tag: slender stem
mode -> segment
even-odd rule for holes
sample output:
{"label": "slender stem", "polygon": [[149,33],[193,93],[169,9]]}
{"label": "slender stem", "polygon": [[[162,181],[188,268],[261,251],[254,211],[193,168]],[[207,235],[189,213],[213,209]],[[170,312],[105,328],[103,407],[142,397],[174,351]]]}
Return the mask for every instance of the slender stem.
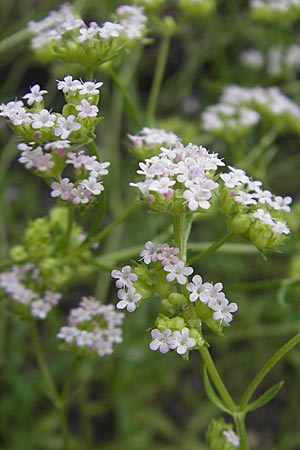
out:
{"label": "slender stem", "polygon": [[220,376],[212,358],[209,351],[207,347],[200,347],[200,353],[212,381],[214,385],[225,405],[232,414],[238,409],[234,402],[232,398],[224,384]]}
{"label": "slender stem", "polygon": [[94,67],[89,67],[91,68],[87,68],[86,72],[86,76],[87,80],[89,80],[93,81],[94,77]]}
{"label": "slender stem", "polygon": [[25,42],[30,36],[31,35],[27,28],[25,28],[5,38],[1,41],[0,42],[0,52],[6,51],[10,49],[10,48]]}
{"label": "slender stem", "polygon": [[237,432],[240,439],[239,449],[242,450],[249,450],[249,445],[246,431],[245,422],[245,414],[239,413],[237,413],[233,415],[233,416]]}
{"label": "slender stem", "polygon": [[277,130],[271,129],[271,131],[262,136],[262,137],[258,144],[254,147],[252,149],[245,158],[239,162],[238,166],[246,169],[251,166],[257,158],[259,158],[262,153],[263,152],[273,143],[276,138],[278,134]]}
{"label": "slender stem", "polygon": [[161,86],[162,80],[164,75],[169,49],[170,41],[170,37],[171,37],[168,33],[164,33],[162,37],[157,60],[155,71],[149,96],[146,114],[146,122],[149,126],[153,123]]}
{"label": "slender stem", "polygon": [[127,104],[128,108],[131,118],[134,122],[136,127],[139,129],[141,128],[142,124],[140,115],[137,110],[135,105],[126,88],[113,70],[109,70],[109,75],[114,84],[119,88],[122,93]]}
{"label": "slender stem", "polygon": [[98,159],[100,155],[99,154],[99,150],[94,140],[90,140],[92,141],[88,142],[87,146],[92,155],[96,156]]}
{"label": "slender stem", "polygon": [[48,396],[58,411],[59,415],[62,434],[63,446],[63,450],[69,450],[69,438],[68,431],[67,420],[64,409],[64,404],[58,392],[48,367],[45,356],[42,349],[40,342],[36,325],[36,322],[32,320],[30,323],[30,327],[31,335],[36,356],[39,367],[46,386]]}
{"label": "slender stem", "polygon": [[184,214],[174,215],[173,220],[173,224],[174,240],[176,244],[180,250],[181,258],[186,261],[187,241],[190,233],[193,217],[191,214]]}
{"label": "slender stem", "polygon": [[266,376],[268,374],[275,364],[277,364],[280,359],[295,346],[300,342],[300,333],[298,333],[279,349],[266,363],[258,373],[248,387],[245,392],[240,404],[240,410],[243,411],[246,407],[253,394],[259,385]]}
{"label": "slender stem", "polygon": [[234,233],[228,232],[223,238],[218,241],[215,242],[206,249],[200,253],[196,255],[187,262],[190,264],[192,264],[198,261],[204,257],[209,255],[215,251],[219,248],[226,242],[232,238],[233,234]]}

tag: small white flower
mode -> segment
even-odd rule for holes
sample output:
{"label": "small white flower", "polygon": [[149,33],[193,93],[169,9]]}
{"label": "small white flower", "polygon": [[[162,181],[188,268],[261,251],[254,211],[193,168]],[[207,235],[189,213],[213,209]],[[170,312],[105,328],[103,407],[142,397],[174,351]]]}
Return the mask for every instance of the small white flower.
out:
{"label": "small white flower", "polygon": [[78,117],[79,119],[83,119],[89,117],[96,117],[99,110],[97,106],[93,105],[90,104],[86,99],[82,99],[80,104],[75,107],[79,111]]}
{"label": "small white flower", "polygon": [[158,261],[156,260],[158,259],[157,256],[158,246],[151,241],[149,241],[145,243],[145,249],[141,251],[140,255],[145,264],[149,264],[152,262]]}
{"label": "small white flower", "polygon": [[67,118],[61,117],[58,118],[56,125],[57,125],[55,129],[54,130],[54,135],[56,136],[60,136],[62,140],[63,139],[67,139],[70,134],[74,131],[76,131],[81,128],[81,124],[75,121],[75,116],[70,114]]}
{"label": "small white flower", "polygon": [[226,437],[227,441],[235,447],[239,447],[240,441],[239,437],[236,434],[233,430],[228,430],[230,431],[225,430],[224,432],[223,430],[223,435]]}
{"label": "small white flower", "polygon": [[182,285],[186,284],[187,280],[187,276],[191,275],[193,272],[193,268],[184,265],[186,264],[182,261],[180,261],[174,264],[168,264],[164,266],[164,271],[169,272],[166,276],[167,281],[171,282],[175,280],[176,279],[178,283]]}
{"label": "small white flower", "polygon": [[99,94],[99,89],[103,84],[103,82],[93,82],[87,81],[82,84],[79,89],[79,94],[82,95],[95,95]]}
{"label": "small white flower", "polygon": [[198,299],[204,303],[207,303],[206,298],[207,298],[206,293],[208,291],[210,292],[213,286],[209,283],[203,283],[200,275],[195,275],[193,278],[191,283],[188,283],[186,287],[189,292],[191,292],[189,298],[191,302],[195,302]]}
{"label": "small white flower", "polygon": [[37,129],[44,127],[50,128],[53,127],[56,119],[56,117],[54,114],[50,114],[50,113],[47,109],[43,109],[39,111],[39,113],[32,114],[32,122],[31,124],[32,128]]}
{"label": "small white flower", "polygon": [[189,330],[186,326],[180,331],[177,330],[173,332],[173,335],[174,341],[170,346],[170,348],[175,349],[177,353],[181,355],[186,353],[188,350],[196,345],[196,340],[193,338],[189,337]]}
{"label": "small white flower", "polygon": [[104,40],[108,40],[115,37],[119,37],[124,30],[124,27],[120,24],[107,21],[99,29],[99,36]]}
{"label": "small white flower", "polygon": [[121,288],[118,292],[118,296],[120,300],[116,305],[118,309],[122,309],[126,308],[128,312],[134,312],[136,309],[136,303],[142,298],[140,294],[137,293],[135,288],[129,286],[128,290],[122,289]]}
{"label": "small white flower", "polygon": [[241,204],[246,205],[257,204],[256,200],[253,198],[253,194],[248,193],[241,190],[239,192],[238,190],[238,195],[235,195],[234,198],[238,203],[243,203]]}
{"label": "small white flower", "polygon": [[37,84],[29,88],[31,92],[24,95],[23,98],[28,100],[27,101],[28,105],[31,105],[36,102],[37,103],[39,103],[43,101],[43,95],[44,95],[48,92],[45,90],[41,90],[39,85]]}
{"label": "small white flower", "polygon": [[252,214],[253,217],[259,220],[262,224],[273,225],[274,225],[274,222],[272,217],[270,213],[260,208]]}
{"label": "small white flower", "polygon": [[78,90],[82,85],[80,81],[78,80],[73,80],[72,76],[69,75],[65,77],[63,81],[57,80],[58,82],[57,87],[58,89],[63,91],[63,93],[73,92]]}
{"label": "small white flower", "polygon": [[272,231],[276,234],[290,234],[290,230],[285,223],[281,221],[277,221],[272,227]]}
{"label": "small white flower", "polygon": [[80,185],[84,186],[94,195],[99,195],[104,189],[104,187],[102,183],[97,181],[97,179],[93,177],[88,177],[90,178],[81,181],[80,184]]}

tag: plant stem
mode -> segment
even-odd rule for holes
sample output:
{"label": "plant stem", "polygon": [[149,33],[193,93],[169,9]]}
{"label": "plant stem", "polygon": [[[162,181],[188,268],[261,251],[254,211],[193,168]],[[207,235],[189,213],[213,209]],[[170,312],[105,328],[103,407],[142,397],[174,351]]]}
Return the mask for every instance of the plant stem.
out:
{"label": "plant stem", "polygon": [[233,416],[237,432],[240,439],[239,449],[242,450],[248,450],[250,449],[247,436],[245,425],[245,414],[239,413],[237,413],[233,415]]}
{"label": "plant stem", "polygon": [[184,214],[174,215],[173,218],[173,227],[174,239],[175,243],[180,250],[181,259],[186,260],[187,242],[190,233],[193,217],[194,215],[182,213]]}
{"label": "plant stem", "polygon": [[295,346],[300,342],[300,333],[298,333],[279,349],[266,363],[258,373],[248,387],[245,392],[240,404],[240,410],[244,410],[246,407],[253,394],[259,385],[266,376],[268,374],[275,364],[277,364],[280,359]]}
{"label": "plant stem", "polygon": [[169,50],[170,40],[171,37],[169,33],[164,33],[162,37],[155,69],[155,71],[149,96],[146,113],[146,123],[151,126],[153,123],[161,86],[162,81],[165,70]]}
{"label": "plant stem", "polygon": [[232,398],[224,384],[220,376],[212,358],[209,351],[207,347],[203,346],[199,350],[204,363],[206,367],[210,377],[214,385],[225,405],[232,414],[238,409],[234,402]]}
{"label": "plant stem", "polygon": [[0,43],[0,52],[6,51],[18,44],[23,43],[30,37],[30,33],[27,28],[25,28],[3,39]]}
{"label": "plant stem", "polygon": [[69,436],[68,431],[67,420],[64,408],[64,404],[58,392],[48,367],[45,356],[42,349],[40,342],[36,325],[36,323],[33,319],[30,323],[30,327],[31,335],[36,356],[39,367],[46,386],[48,396],[58,411],[61,428],[63,444],[62,450],[69,450]]}
{"label": "plant stem", "polygon": [[218,241],[215,242],[206,249],[200,253],[196,255],[187,262],[190,264],[192,264],[198,261],[204,257],[209,255],[215,251],[219,248],[226,242],[232,238],[233,234],[234,233],[228,232],[223,238]]}

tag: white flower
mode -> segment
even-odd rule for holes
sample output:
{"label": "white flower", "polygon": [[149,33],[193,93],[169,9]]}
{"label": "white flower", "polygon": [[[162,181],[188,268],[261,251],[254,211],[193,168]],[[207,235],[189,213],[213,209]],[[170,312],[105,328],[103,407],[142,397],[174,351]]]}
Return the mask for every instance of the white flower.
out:
{"label": "white flower", "polygon": [[281,221],[277,221],[272,227],[272,231],[276,234],[286,234],[286,235],[290,233],[290,229],[285,225],[287,224]]}
{"label": "white flower", "polygon": [[76,327],[70,326],[66,326],[62,327],[57,335],[58,338],[63,339],[66,343],[70,343],[74,341],[79,332],[79,331]]}
{"label": "white flower", "polygon": [[80,81],[78,80],[73,80],[72,76],[69,75],[65,77],[63,81],[57,80],[58,82],[57,87],[58,89],[63,91],[63,93],[73,92],[79,89],[82,85]]}
{"label": "white flower", "polygon": [[186,353],[188,350],[196,345],[196,340],[193,338],[189,337],[189,330],[186,326],[180,331],[177,330],[173,332],[173,335],[174,341],[170,346],[170,348],[175,349],[177,353],[181,355]]}
{"label": "white flower", "polygon": [[95,95],[99,94],[99,89],[103,84],[103,82],[93,82],[87,81],[82,84],[79,89],[79,94],[82,95]]}
{"label": "white flower", "polygon": [[129,286],[128,290],[122,289],[121,288],[118,292],[118,296],[120,300],[116,305],[118,309],[122,309],[126,308],[128,312],[134,312],[136,309],[136,303],[142,298],[140,294],[137,293],[135,288]]}
{"label": "white flower", "polygon": [[31,303],[31,315],[40,319],[45,319],[47,315],[52,308],[51,304],[47,303],[40,299],[36,300]]}
{"label": "white flower", "polygon": [[207,296],[202,294],[208,292],[206,291],[211,291],[212,285],[209,283],[203,283],[200,275],[195,275],[193,278],[191,283],[188,283],[186,287],[189,292],[191,292],[189,298],[191,302],[195,302],[199,298],[203,303],[207,303],[208,300],[206,301]]}
{"label": "white flower", "polygon": [[234,167],[229,166],[229,167],[231,171],[230,173],[221,173],[220,177],[224,182],[225,186],[229,188],[233,188],[237,186],[241,186],[241,185],[249,182],[249,178],[245,173],[243,170],[234,168]]}
{"label": "white flower", "polygon": [[75,121],[75,116],[70,114],[67,118],[61,117],[58,118],[56,127],[54,130],[54,135],[56,136],[60,136],[62,140],[63,139],[67,139],[70,133],[74,131],[76,131],[81,128],[81,124]]}
{"label": "white flower", "polygon": [[39,113],[32,114],[32,122],[31,124],[32,128],[37,129],[44,127],[48,128],[53,127],[56,119],[56,117],[54,114],[50,114],[50,113],[47,109],[43,109],[39,111]]}
{"label": "white flower", "polygon": [[291,210],[289,206],[292,202],[292,197],[288,196],[287,196],[283,198],[280,196],[275,196],[275,200],[269,204],[276,210],[282,210],[288,212]]}
{"label": "white flower", "polygon": [[91,191],[89,190],[84,186],[79,184],[77,187],[78,188],[73,188],[71,192],[72,198],[72,203],[76,205],[81,204],[87,204],[91,199]]}
{"label": "white flower", "polygon": [[149,264],[152,262],[158,261],[156,260],[158,259],[157,256],[158,246],[152,242],[150,241],[149,241],[145,243],[145,249],[141,251],[140,255],[145,264]]}
{"label": "white flower", "polygon": [[162,353],[164,354],[168,352],[171,348],[175,348],[173,347],[174,343],[174,340],[172,332],[170,329],[166,329],[161,332],[157,329],[155,329],[151,331],[151,335],[153,339],[149,346],[151,350],[155,351],[158,350]]}
{"label": "white flower", "polygon": [[241,190],[239,192],[238,190],[238,195],[234,196],[235,201],[236,201],[243,204],[244,205],[257,204],[256,200],[253,197],[254,194],[250,194]]}
{"label": "white flower", "polygon": [[180,261],[174,264],[168,264],[164,266],[164,271],[169,272],[166,277],[167,281],[171,282],[175,280],[176,279],[178,283],[182,285],[186,284],[187,278],[185,278],[193,273],[193,268],[191,267],[187,267],[183,261]]}
{"label": "white flower", "polygon": [[79,29],[80,37],[79,35],[77,39],[79,42],[83,42],[86,40],[92,40],[99,30],[100,29],[97,24],[96,22],[92,22],[88,28],[86,28],[84,27]]}
{"label": "white flower", "polygon": [[191,211],[195,211],[199,208],[205,209],[209,209],[211,205],[210,204],[208,200],[212,197],[212,194],[210,190],[205,188],[200,185],[194,185],[189,188],[189,189],[184,191],[183,196],[183,198],[187,200],[188,206]]}
{"label": "white flower", "polygon": [[104,189],[103,185],[102,183],[97,181],[97,179],[93,177],[89,177],[88,179],[85,179],[80,182],[80,185],[85,186],[91,193],[95,195],[99,195]]}
{"label": "white flower", "polygon": [[31,92],[24,95],[23,98],[28,100],[27,101],[28,105],[31,105],[36,102],[37,103],[39,103],[43,101],[43,95],[44,95],[48,92],[45,90],[41,90],[39,85],[37,84],[29,88]]}
{"label": "white flower", "polygon": [[225,430],[224,432],[223,430],[223,435],[226,437],[227,441],[235,447],[239,447],[240,441],[239,437],[236,434],[233,430]]}
{"label": "white flower", "polygon": [[99,110],[97,106],[93,105],[90,104],[86,99],[82,99],[80,104],[75,107],[79,111],[78,117],[79,119],[83,119],[89,117],[96,117]]}
{"label": "white flower", "polygon": [[274,225],[274,222],[272,217],[270,213],[260,208],[252,214],[253,217],[259,220],[262,224],[273,225]]}
{"label": "white flower", "polygon": [[213,315],[213,319],[222,321],[228,324],[231,322],[233,317],[231,313],[237,311],[238,307],[236,303],[229,303],[228,299],[226,299],[224,294],[222,293],[209,302],[209,307],[214,311]]}
{"label": "white flower", "polygon": [[99,29],[99,36],[104,40],[108,40],[114,37],[119,37],[124,30],[124,27],[120,24],[107,21]]}

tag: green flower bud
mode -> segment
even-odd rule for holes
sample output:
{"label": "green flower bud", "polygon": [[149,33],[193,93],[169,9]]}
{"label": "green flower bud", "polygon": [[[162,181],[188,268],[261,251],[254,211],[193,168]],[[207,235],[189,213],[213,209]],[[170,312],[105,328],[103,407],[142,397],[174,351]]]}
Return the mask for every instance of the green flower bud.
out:
{"label": "green flower bud", "polygon": [[234,234],[240,235],[244,235],[249,229],[251,225],[251,220],[248,214],[237,214],[232,220],[228,220],[230,229]]}
{"label": "green flower bud", "polygon": [[215,1],[213,0],[179,0],[179,4],[181,9],[182,9],[183,14],[187,15],[188,16],[204,16],[213,13],[215,10]]}

